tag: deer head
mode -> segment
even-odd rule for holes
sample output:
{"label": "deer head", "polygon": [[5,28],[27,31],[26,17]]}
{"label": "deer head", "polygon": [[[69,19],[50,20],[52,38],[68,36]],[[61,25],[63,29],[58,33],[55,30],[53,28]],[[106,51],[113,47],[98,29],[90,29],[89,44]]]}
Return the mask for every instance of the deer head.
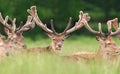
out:
{"label": "deer head", "polygon": [[107,34],[102,31],[101,27],[101,23],[98,24],[99,30],[100,31],[96,31],[91,28],[88,24],[86,20],[85,22],[85,24],[86,22],[85,27],[91,32],[96,35],[96,39],[100,42],[100,46],[99,50],[97,54],[97,56],[103,59],[104,59],[108,60],[113,59],[118,56],[120,55],[120,46],[117,45],[112,38],[112,36],[114,36],[119,35],[120,31],[119,33],[120,29],[118,29],[114,32],[112,32],[111,26],[112,22],[110,19],[108,22],[107,20],[108,32]]}
{"label": "deer head", "polygon": [[13,19],[10,25],[8,22],[9,19],[8,18],[10,17],[6,16],[4,20],[2,16],[0,12],[0,21],[3,25],[4,26],[4,30],[8,37],[7,39],[7,43],[9,43],[9,46],[13,48],[17,49],[21,48],[19,49],[23,48],[27,47],[26,46],[24,42],[23,43],[23,38],[22,34],[24,31],[28,31],[30,29],[34,27],[34,23],[31,16],[28,16],[26,23],[23,25],[21,24],[17,29],[16,27],[16,23],[15,25],[16,21],[16,18]]}
{"label": "deer head", "polygon": [[97,40],[100,42],[100,46],[99,50],[97,54],[97,56],[104,59],[109,60],[113,59],[120,55],[120,46],[119,46],[113,41],[112,37],[108,36],[107,36],[103,38],[102,38],[98,36],[96,36]]}
{"label": "deer head", "polygon": [[83,13],[81,10],[80,13],[78,23],[77,21],[73,27],[69,29],[69,26],[70,28],[72,18],[70,17],[68,24],[64,31],[61,33],[57,33],[54,28],[53,24],[53,20],[51,20],[51,29],[47,28],[47,25],[42,23],[42,22],[39,18],[37,14],[36,6],[32,6],[31,8],[26,11],[32,16],[34,21],[35,21],[37,25],[43,29],[52,40],[51,46],[53,47],[50,47],[54,50],[52,51],[61,50],[61,48],[63,45],[64,40],[69,37],[69,34],[76,30],[80,28],[84,25],[83,20],[85,20],[89,21],[89,19],[90,19],[88,15],[85,16],[86,13]]}

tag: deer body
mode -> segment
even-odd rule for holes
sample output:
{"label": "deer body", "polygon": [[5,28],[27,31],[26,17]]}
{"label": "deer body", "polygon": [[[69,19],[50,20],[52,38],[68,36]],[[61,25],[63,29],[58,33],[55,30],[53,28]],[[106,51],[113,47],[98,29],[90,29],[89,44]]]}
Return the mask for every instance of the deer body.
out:
{"label": "deer body", "polygon": [[76,53],[71,54],[73,55],[62,56],[65,58],[69,60],[73,60],[79,62],[83,60],[87,61],[95,59],[96,53],[94,52],[78,52]]}
{"label": "deer body", "polygon": [[47,52],[54,52],[52,48],[50,47],[52,46],[47,46],[49,47],[39,48],[41,47],[36,48],[32,48],[28,49],[27,50],[28,53],[34,52],[38,53]]}

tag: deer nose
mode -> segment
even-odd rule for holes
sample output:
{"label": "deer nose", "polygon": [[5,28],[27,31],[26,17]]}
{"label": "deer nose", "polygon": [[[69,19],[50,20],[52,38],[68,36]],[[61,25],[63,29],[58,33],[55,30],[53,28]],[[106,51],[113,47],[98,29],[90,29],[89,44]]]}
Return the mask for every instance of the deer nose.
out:
{"label": "deer nose", "polygon": [[62,45],[60,44],[58,44],[58,47],[62,47]]}
{"label": "deer nose", "polygon": [[120,50],[116,50],[115,52],[116,54],[120,54]]}
{"label": "deer nose", "polygon": [[119,53],[119,51],[116,51],[116,53]]}
{"label": "deer nose", "polygon": [[9,56],[9,52],[6,52],[6,56]]}

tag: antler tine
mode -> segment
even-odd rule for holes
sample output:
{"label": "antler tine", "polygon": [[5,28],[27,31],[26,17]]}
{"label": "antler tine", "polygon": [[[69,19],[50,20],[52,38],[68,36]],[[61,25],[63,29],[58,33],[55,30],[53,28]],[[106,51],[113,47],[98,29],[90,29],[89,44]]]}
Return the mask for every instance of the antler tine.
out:
{"label": "antler tine", "polygon": [[86,30],[87,29],[94,34],[100,34],[100,32],[98,31],[93,30],[89,25],[87,22],[86,22],[84,26],[85,26]]}
{"label": "antler tine", "polygon": [[112,20],[111,21],[113,27],[116,31],[111,33],[111,35],[115,36],[116,34],[116,38],[117,36],[120,40],[120,31],[119,33],[120,28],[120,24],[118,24],[118,18],[116,18]]}
{"label": "antler tine", "polygon": [[31,8],[26,11],[31,15],[35,16],[36,12],[37,14],[36,6],[32,6]]}
{"label": "antler tine", "polygon": [[31,8],[26,11],[32,16],[34,21],[35,21],[37,25],[47,32],[49,33],[53,33],[53,31],[48,28],[47,27],[46,25],[42,23],[42,22],[39,18],[37,14],[36,6],[32,6]]}
{"label": "antler tine", "polygon": [[3,25],[4,26],[10,30],[11,30],[11,26],[7,23],[8,21],[8,16],[5,17],[5,21],[3,18],[1,12],[0,14],[0,21]]}
{"label": "antler tine", "polygon": [[53,22],[53,19],[51,19],[50,22],[53,33],[56,33]]}
{"label": "antler tine", "polygon": [[111,20],[113,26],[116,31],[118,28],[118,18],[114,18],[116,19]]}
{"label": "antler tine", "polygon": [[83,14],[83,11],[80,11],[79,14],[79,19],[82,20],[83,16],[84,12]]}
{"label": "antler tine", "polygon": [[112,28],[111,30],[112,27],[111,26],[112,22],[111,21],[107,21],[108,30],[108,34],[111,34],[112,32]]}
{"label": "antler tine", "polygon": [[83,18],[85,18],[86,21],[90,21],[90,15],[89,17],[88,13],[84,13]]}
{"label": "antler tine", "polygon": [[98,24],[98,28],[100,33],[102,32],[101,25],[100,21]]}
{"label": "antler tine", "polygon": [[23,21],[21,21],[19,27],[15,30],[17,31],[21,29],[23,25]]}
{"label": "antler tine", "polygon": [[16,30],[16,23],[15,25],[16,21],[16,18],[14,18],[12,22],[12,32],[15,32]]}
{"label": "antler tine", "polygon": [[66,32],[69,28],[71,24],[72,20],[72,17],[70,17],[68,23],[68,24],[63,32],[63,34],[66,33]]}
{"label": "antler tine", "polygon": [[114,32],[111,33],[111,36],[119,35],[120,33],[120,22],[119,25],[118,29]]}
{"label": "antler tine", "polygon": [[103,33],[100,21],[98,24],[99,32],[99,34],[103,35],[104,37],[105,35],[105,33]]}
{"label": "antler tine", "polygon": [[32,16],[28,16],[26,23],[24,25],[20,25],[19,30],[18,28],[17,32],[29,31],[27,30],[31,29],[35,27],[35,24],[33,20]]}
{"label": "antler tine", "polygon": [[[111,24],[113,25],[114,29],[117,31],[113,32],[110,34],[111,36],[120,35],[120,23],[118,24],[118,18],[115,18],[116,19],[110,20]],[[119,26],[118,25],[119,25]]]}

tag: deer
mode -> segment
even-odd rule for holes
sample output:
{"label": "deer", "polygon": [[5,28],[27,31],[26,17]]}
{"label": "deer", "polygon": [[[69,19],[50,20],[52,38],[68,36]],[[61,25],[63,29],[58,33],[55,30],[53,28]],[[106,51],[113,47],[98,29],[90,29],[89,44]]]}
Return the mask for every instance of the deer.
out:
{"label": "deer", "polygon": [[20,24],[18,28],[16,26],[16,18],[15,18],[10,22],[12,23],[8,23],[9,21],[9,16],[6,16],[5,19],[3,18],[1,12],[0,15],[0,22],[4,28],[5,33],[7,34],[7,38],[5,39],[1,38],[1,42],[2,42],[0,46],[0,51],[3,50],[7,53],[2,53],[5,54],[11,54],[12,53],[21,51],[22,49],[26,49],[26,46],[24,42],[24,38],[22,34],[22,33],[31,29],[34,28],[35,24],[35,22],[33,20],[32,16],[28,16],[27,20],[25,24]]}
{"label": "deer", "polygon": [[107,23],[108,28],[108,32],[107,34],[102,31],[101,27],[101,23],[98,23],[99,31],[96,31],[91,28],[87,22],[87,21],[84,20],[84,21],[86,24],[84,25],[86,29],[87,29],[91,32],[96,35],[96,39],[100,42],[100,46],[98,51],[96,52],[78,52],[71,54],[73,55],[62,56],[68,59],[71,59],[77,61],[81,61],[82,59],[87,61],[92,60],[113,60],[118,58],[120,54],[120,46],[118,46],[112,38],[112,36],[115,36],[120,34],[120,26],[117,28],[115,32],[112,32],[111,25],[115,23],[117,23],[116,20],[116,18],[112,20],[108,20]]}
{"label": "deer", "polygon": [[87,13],[84,13],[81,11],[80,10],[79,19],[72,28],[69,29],[69,28],[71,24],[72,19],[71,16],[68,22],[68,24],[63,32],[59,33],[56,32],[54,28],[53,20],[52,18],[50,22],[51,28],[50,30],[45,23],[44,25],[38,16],[36,6],[31,6],[31,8],[26,11],[33,17],[33,19],[37,25],[45,31],[49,38],[51,38],[52,41],[50,45],[46,47],[42,48],[38,47],[39,48],[32,48],[28,49],[28,52],[56,52],[54,53],[58,52],[59,53],[60,52],[63,45],[64,40],[70,36],[70,33],[74,32],[76,30],[81,28],[84,24],[83,20],[85,19],[85,20],[89,21],[89,17],[90,18],[88,15],[86,16],[83,15]]}

